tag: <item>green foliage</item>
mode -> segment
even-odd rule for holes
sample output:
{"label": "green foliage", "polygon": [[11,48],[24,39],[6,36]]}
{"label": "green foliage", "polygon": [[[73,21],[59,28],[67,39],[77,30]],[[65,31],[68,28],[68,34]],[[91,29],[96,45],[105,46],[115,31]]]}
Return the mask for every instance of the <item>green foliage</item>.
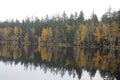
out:
{"label": "green foliage", "polygon": [[[21,22],[18,20],[14,21],[14,20],[7,22],[8,21],[2,22],[0,24],[0,40],[4,42],[10,41],[22,43],[26,42],[35,43],[37,44],[38,43],[40,44],[42,42],[53,43],[53,44],[62,43],[80,45],[86,45],[90,44],[91,45],[95,45],[99,43],[99,45],[105,45],[109,43],[113,45],[119,45],[120,38],[119,34],[120,34],[119,28],[120,22],[119,24],[120,11],[115,12],[111,12],[110,10],[104,14],[103,15],[101,19],[101,21],[99,21],[96,14],[92,14],[90,19],[86,19],[85,20],[83,11],[81,11],[79,15],[75,12],[75,14],[71,14],[69,18],[65,12],[60,16],[59,14],[56,16],[52,16],[52,18],[49,18],[48,14],[45,19],[41,19],[41,20],[36,17],[35,17],[34,21],[29,18],[27,18]],[[99,25],[99,29],[98,27]]]}

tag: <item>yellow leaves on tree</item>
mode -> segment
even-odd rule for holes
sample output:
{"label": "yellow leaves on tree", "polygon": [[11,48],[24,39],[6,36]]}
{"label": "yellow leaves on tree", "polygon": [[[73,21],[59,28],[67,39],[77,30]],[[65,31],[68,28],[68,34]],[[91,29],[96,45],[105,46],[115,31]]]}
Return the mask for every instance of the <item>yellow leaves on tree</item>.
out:
{"label": "yellow leaves on tree", "polygon": [[112,22],[111,29],[111,37],[114,42],[116,38],[117,37],[118,29],[118,24],[116,22]]}
{"label": "yellow leaves on tree", "polygon": [[87,62],[84,50],[85,49],[81,49],[79,56],[78,66],[80,67],[84,67],[85,68],[87,64]]}
{"label": "yellow leaves on tree", "polygon": [[24,42],[29,42],[29,34],[27,32],[24,37]]}
{"label": "yellow leaves on tree", "polygon": [[19,39],[22,32],[21,28],[16,27],[15,26],[13,30],[14,32],[14,40],[18,40]]}
{"label": "yellow leaves on tree", "polygon": [[5,39],[5,40],[9,39],[9,29],[7,28],[5,28],[3,29],[4,33],[3,31],[3,35]]}
{"label": "yellow leaves on tree", "polygon": [[81,24],[80,26],[81,34],[81,41],[83,44],[87,33],[87,26]]}
{"label": "yellow leaves on tree", "polygon": [[28,44],[27,46],[26,44],[23,48],[24,51],[26,55],[28,55],[28,51],[30,50],[28,50],[29,48]]}
{"label": "yellow leaves on tree", "polygon": [[117,67],[116,69],[117,65],[117,61],[116,58],[114,54],[109,54],[109,61],[110,59],[109,68],[111,73],[115,73],[113,72],[117,71]]}
{"label": "yellow leaves on tree", "polygon": [[21,54],[16,51],[14,51],[13,54],[13,59],[16,59],[20,58],[21,55],[19,55]]}
{"label": "yellow leaves on tree", "polygon": [[96,68],[97,67],[99,66],[100,58],[100,53],[101,52],[97,51],[93,59],[93,62]]}
{"label": "yellow leaves on tree", "polygon": [[77,44],[84,43],[85,42],[85,38],[88,30],[86,25],[81,24],[75,34],[75,36],[74,43]]}
{"label": "yellow leaves on tree", "polygon": [[41,36],[40,40],[41,39],[40,41],[46,42],[51,40],[52,36],[52,29],[50,28],[43,28]]}
{"label": "yellow leaves on tree", "polygon": [[41,41],[46,41],[48,34],[48,29],[43,28],[41,36]]}
{"label": "yellow leaves on tree", "polygon": [[48,52],[46,47],[41,47],[41,49],[40,50],[42,51],[40,51],[42,60],[44,60],[50,62],[52,58],[52,55]]}
{"label": "yellow leaves on tree", "polygon": [[95,40],[99,43],[101,38],[101,34],[100,31],[98,27],[96,27],[96,28],[93,34],[94,34],[95,38]]}
{"label": "yellow leaves on tree", "polygon": [[103,24],[102,26],[102,30],[103,34],[102,35],[103,39],[106,39],[107,40],[109,36],[109,28],[107,24]]}
{"label": "yellow leaves on tree", "polygon": [[3,46],[2,50],[0,52],[0,56],[7,58],[11,57],[10,56],[9,49],[8,48],[10,47],[6,46]]}
{"label": "yellow leaves on tree", "polygon": [[103,56],[101,61],[101,65],[100,66],[101,70],[105,70],[104,71],[108,70],[108,66],[107,62],[108,64],[107,60],[107,56]]}
{"label": "yellow leaves on tree", "polygon": [[6,27],[4,28],[0,28],[0,33],[6,41],[11,39],[12,40],[18,40],[19,39],[22,32],[21,28],[16,27],[15,26],[13,30],[14,36],[12,36],[10,35],[12,30],[10,27]]}
{"label": "yellow leaves on tree", "polygon": [[21,57],[20,48],[18,46],[14,46],[13,51],[13,59],[17,59]]}
{"label": "yellow leaves on tree", "polygon": [[11,28],[7,27],[5,28],[0,28],[0,33],[6,41],[9,40],[10,40],[10,36]]}
{"label": "yellow leaves on tree", "polygon": [[116,66],[117,68],[117,60],[115,56],[115,54],[109,54],[101,57],[101,68],[100,66],[101,70],[107,71],[105,70],[109,70],[111,74],[112,73],[113,73],[118,70],[117,69]]}

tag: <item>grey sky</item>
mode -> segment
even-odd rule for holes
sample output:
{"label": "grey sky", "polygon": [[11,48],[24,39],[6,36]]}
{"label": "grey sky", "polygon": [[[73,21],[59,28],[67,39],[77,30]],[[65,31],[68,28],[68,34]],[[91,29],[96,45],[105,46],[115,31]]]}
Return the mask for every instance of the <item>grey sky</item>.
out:
{"label": "grey sky", "polygon": [[25,19],[27,17],[36,16],[40,18],[43,17],[45,17],[47,13],[50,16],[55,15],[59,13],[60,15],[65,11],[69,16],[71,12],[72,13],[77,12],[79,13],[82,10],[84,12],[85,16],[85,18],[89,18],[91,15],[93,11],[94,8],[95,14],[97,14],[98,18],[100,18],[102,14],[104,14],[107,10],[109,7],[110,6],[115,10],[119,10],[120,8],[120,4],[119,6],[120,0],[0,0],[0,20],[3,21],[7,19],[12,19],[12,18],[16,19],[16,18],[20,20],[23,19]]}

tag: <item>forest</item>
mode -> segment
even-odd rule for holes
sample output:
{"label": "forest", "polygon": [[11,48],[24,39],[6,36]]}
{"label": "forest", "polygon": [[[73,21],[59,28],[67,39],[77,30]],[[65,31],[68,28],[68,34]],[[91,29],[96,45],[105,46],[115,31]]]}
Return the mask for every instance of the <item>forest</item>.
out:
{"label": "forest", "polygon": [[19,44],[42,45],[52,45],[71,46],[87,46],[104,47],[113,46],[111,47],[118,46],[119,48],[120,44],[120,10],[118,11],[111,11],[111,7],[108,11],[103,14],[100,20],[98,18],[94,11],[89,19],[85,19],[85,17],[83,11],[80,11],[79,15],[76,11],[74,14],[72,12],[70,16],[68,16],[64,11],[62,15],[58,15],[50,17],[47,14],[45,18],[39,19],[38,17],[32,18],[27,17],[27,18],[21,21],[17,20],[7,20],[2,22],[1,20],[0,25],[0,44]]}

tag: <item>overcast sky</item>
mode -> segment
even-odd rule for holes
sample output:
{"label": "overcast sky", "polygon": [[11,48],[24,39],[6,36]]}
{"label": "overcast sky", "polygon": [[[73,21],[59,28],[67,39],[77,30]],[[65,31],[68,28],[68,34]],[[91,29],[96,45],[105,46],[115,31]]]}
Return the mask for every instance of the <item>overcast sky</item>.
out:
{"label": "overcast sky", "polygon": [[40,18],[43,17],[45,17],[47,13],[50,16],[55,15],[59,13],[60,15],[65,11],[69,16],[70,14],[71,13],[78,12],[78,13],[82,10],[84,12],[85,16],[85,18],[89,18],[91,15],[94,9],[95,14],[97,14],[98,18],[102,17],[100,16],[105,13],[109,7],[110,5],[112,8],[112,9],[116,10],[116,11],[120,9],[120,0],[0,0],[0,20],[3,21],[9,19],[10,19],[10,20],[14,18],[15,19],[17,18],[18,20],[25,19],[27,17],[36,16]]}

